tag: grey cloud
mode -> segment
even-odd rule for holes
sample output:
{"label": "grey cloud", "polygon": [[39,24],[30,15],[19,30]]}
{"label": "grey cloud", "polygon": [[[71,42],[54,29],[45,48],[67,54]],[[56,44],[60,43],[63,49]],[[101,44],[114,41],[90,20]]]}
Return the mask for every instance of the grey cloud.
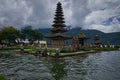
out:
{"label": "grey cloud", "polygon": [[90,10],[87,8],[86,4],[87,6],[87,0],[74,0],[76,1],[73,0],[73,4],[72,8],[73,14],[73,19],[75,20],[75,24],[74,25],[83,27],[84,26],[83,21],[84,23],[85,18],[88,14],[89,12],[90,14]]}
{"label": "grey cloud", "polygon": [[[120,30],[120,25],[116,23],[115,24],[107,25],[102,25],[103,20],[104,21],[107,21],[108,19],[113,17],[115,16],[119,16],[120,12],[120,8],[118,7],[120,7],[119,3],[120,5],[120,0],[88,0],[88,7],[91,11],[92,12],[88,14],[85,19],[84,24],[85,27],[83,28],[88,29],[95,29],[100,30],[104,32],[119,32]],[[112,21],[111,22],[112,24]]]}
{"label": "grey cloud", "polygon": [[[21,0],[10,0],[12,1],[8,0],[0,0],[0,6],[1,4],[0,9],[0,21],[3,21],[1,22],[0,22],[2,25],[7,26],[8,25],[20,27],[25,24],[24,23],[25,17],[26,19],[29,14],[28,11],[29,13],[29,7],[25,1],[23,0],[19,1]],[[4,27],[2,26],[0,26],[0,27]]]}
{"label": "grey cloud", "polygon": [[[100,30],[105,32],[120,31],[120,27],[119,23],[114,23],[113,25],[113,20],[110,25],[103,25],[102,22],[105,21],[114,16],[118,16],[120,13],[120,0],[4,0],[0,0],[0,28],[4,26],[10,25],[13,26],[20,28],[25,26],[26,25],[31,25],[35,28],[44,28],[51,27],[55,12],[56,7],[56,3],[59,1],[62,3],[65,17],[66,24],[69,25],[74,26],[72,27],[78,26],[82,27],[84,29],[95,29]],[[114,29],[115,28],[117,29]]]}

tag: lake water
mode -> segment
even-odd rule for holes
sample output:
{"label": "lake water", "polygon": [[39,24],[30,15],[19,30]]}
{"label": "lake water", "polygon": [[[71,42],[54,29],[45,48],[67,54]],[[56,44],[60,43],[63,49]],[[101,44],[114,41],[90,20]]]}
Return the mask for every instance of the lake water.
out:
{"label": "lake water", "polygon": [[27,54],[25,54],[13,51],[0,51],[0,74],[2,74],[7,77],[8,80],[120,80],[120,51],[103,52],[90,54],[80,56],[68,57],[56,59],[54,58],[36,58],[35,56]]}

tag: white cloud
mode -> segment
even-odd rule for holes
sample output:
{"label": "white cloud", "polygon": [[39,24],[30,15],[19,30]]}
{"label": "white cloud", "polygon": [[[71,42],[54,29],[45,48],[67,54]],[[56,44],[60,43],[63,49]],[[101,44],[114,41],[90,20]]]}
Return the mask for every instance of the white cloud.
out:
{"label": "white cloud", "polygon": [[113,32],[119,32],[120,30],[120,24],[116,25],[112,25],[108,26],[97,24],[93,24],[91,25],[86,29],[94,29],[99,30],[106,33]]}
{"label": "white cloud", "polygon": [[120,21],[116,19],[113,18],[109,25],[103,25],[102,21],[106,21],[110,18],[115,16],[119,17],[120,11],[120,0],[0,0],[0,27],[2,27],[8,25],[14,26],[20,28],[25,26],[26,25],[31,25],[35,28],[42,28],[51,27],[52,23],[55,13],[56,5],[58,1],[62,1],[61,2],[63,6],[63,9],[65,17],[66,24],[75,27],[75,26],[79,26],[85,29],[95,29],[100,30],[106,32],[120,31],[119,24]]}
{"label": "white cloud", "polygon": [[106,33],[113,32],[120,32],[120,23],[116,17],[114,18],[113,19],[110,23],[110,25],[106,25],[98,24],[92,24],[85,28],[88,29],[94,29],[99,30]]}
{"label": "white cloud", "polygon": [[[84,21],[84,29],[95,29],[100,30],[104,32],[114,32],[118,31],[116,32],[120,31],[120,23],[119,25],[120,20],[119,22],[117,19],[113,18],[113,20],[111,20],[111,24],[105,25],[101,24],[105,21],[109,21],[107,20],[109,19],[116,16],[119,17],[120,11],[120,1],[118,0],[88,0],[88,7],[91,11],[91,13],[89,13],[86,17]],[[117,20],[115,21],[117,21],[117,23],[113,21]]]}
{"label": "white cloud", "polygon": [[22,23],[23,26],[24,24],[24,23],[27,19],[32,13],[32,8],[29,6],[27,4],[24,0],[0,0],[0,23],[5,26],[9,25],[14,26],[20,27]]}

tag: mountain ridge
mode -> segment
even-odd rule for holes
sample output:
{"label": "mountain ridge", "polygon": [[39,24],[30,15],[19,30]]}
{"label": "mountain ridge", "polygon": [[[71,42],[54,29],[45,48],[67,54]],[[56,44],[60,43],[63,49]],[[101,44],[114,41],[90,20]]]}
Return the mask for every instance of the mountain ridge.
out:
{"label": "mountain ridge", "polygon": [[[100,39],[101,43],[106,44],[111,44],[120,45],[120,32],[107,33],[101,32],[103,31],[94,30],[90,29],[84,30],[80,28],[73,28],[69,30],[68,30],[67,34],[74,36],[75,36],[81,32],[82,32],[87,36],[91,39],[88,39],[87,42],[89,43],[93,43],[93,40],[95,35],[99,35],[100,37]],[[43,29],[37,29],[44,35],[52,33],[50,31],[51,28],[45,28]]]}

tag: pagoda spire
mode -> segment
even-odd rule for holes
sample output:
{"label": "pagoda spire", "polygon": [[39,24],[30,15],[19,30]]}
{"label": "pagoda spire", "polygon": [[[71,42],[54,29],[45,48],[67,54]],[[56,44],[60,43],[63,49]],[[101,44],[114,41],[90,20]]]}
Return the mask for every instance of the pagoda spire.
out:
{"label": "pagoda spire", "polygon": [[54,28],[51,29],[52,33],[56,33],[65,32],[68,30],[65,28],[67,26],[63,23],[65,23],[64,18],[63,12],[62,5],[59,1],[57,4],[57,6],[54,19],[52,27]]}
{"label": "pagoda spire", "polygon": [[62,48],[66,46],[66,41],[67,39],[71,39],[73,37],[69,35],[64,32],[67,32],[66,25],[65,24],[63,12],[62,5],[59,1],[57,4],[56,12],[55,10],[55,15],[52,27],[51,31],[52,33],[45,36],[47,38],[51,39],[52,41],[52,46],[54,46],[56,48]]}

